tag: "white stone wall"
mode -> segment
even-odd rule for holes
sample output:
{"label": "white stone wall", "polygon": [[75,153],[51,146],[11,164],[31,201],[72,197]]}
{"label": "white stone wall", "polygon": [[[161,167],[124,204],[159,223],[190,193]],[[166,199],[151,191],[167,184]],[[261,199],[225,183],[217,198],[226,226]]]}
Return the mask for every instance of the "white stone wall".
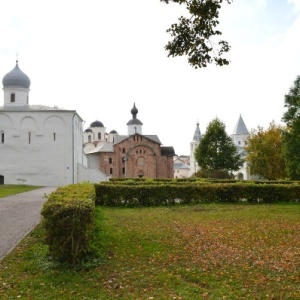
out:
{"label": "white stone wall", "polygon": [[4,134],[4,143],[0,143],[0,175],[4,175],[4,184],[20,184],[50,186],[61,186],[77,182],[77,169],[78,163],[83,163],[82,142],[82,127],[80,117],[73,111],[25,111],[13,112],[0,112],[0,129]]}

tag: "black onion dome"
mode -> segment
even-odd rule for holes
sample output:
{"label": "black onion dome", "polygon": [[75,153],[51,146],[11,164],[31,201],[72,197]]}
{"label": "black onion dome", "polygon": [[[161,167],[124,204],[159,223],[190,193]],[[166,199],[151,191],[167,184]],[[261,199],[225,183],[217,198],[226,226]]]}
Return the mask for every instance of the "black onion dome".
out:
{"label": "black onion dome", "polygon": [[138,119],[137,118],[138,109],[136,107],[134,102],[134,105],[132,109],[131,108],[132,119],[129,121],[128,121],[127,125],[143,125],[143,123]]}
{"label": "black onion dome", "polygon": [[91,129],[92,128],[99,127],[104,127],[103,123],[97,120],[93,122],[90,124]]}
{"label": "black onion dome", "polygon": [[88,128],[83,132],[91,132],[93,131],[89,128]]}
{"label": "black onion dome", "polygon": [[117,131],[116,130],[112,130],[111,129],[110,134],[117,134]]}
{"label": "black onion dome", "polygon": [[134,106],[131,110],[131,114],[132,114],[134,118],[135,115],[135,118],[138,112],[138,109],[136,107],[134,102]]}
{"label": "black onion dome", "polygon": [[31,83],[31,82],[28,76],[23,72],[21,70],[18,65],[18,61],[17,60],[15,68],[8,73],[3,77],[2,83],[4,88],[7,87],[16,87],[29,88]]}

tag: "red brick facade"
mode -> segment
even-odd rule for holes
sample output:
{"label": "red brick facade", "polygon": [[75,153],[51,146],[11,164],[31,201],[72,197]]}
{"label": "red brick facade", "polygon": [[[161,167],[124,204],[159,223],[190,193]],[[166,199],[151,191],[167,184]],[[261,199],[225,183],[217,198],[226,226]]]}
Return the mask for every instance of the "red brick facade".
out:
{"label": "red brick facade", "polygon": [[146,136],[138,134],[135,134],[128,137],[120,142],[113,145],[113,152],[99,152],[100,170],[108,176],[115,178],[134,178],[138,177],[143,178],[174,178],[173,169],[173,161],[174,151],[173,147],[163,147],[157,142]]}

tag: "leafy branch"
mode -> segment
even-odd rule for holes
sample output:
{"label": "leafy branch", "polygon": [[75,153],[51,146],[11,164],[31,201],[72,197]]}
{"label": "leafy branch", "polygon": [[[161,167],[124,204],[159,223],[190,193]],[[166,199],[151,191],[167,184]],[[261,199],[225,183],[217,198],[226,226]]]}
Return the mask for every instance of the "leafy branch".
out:
{"label": "leafy branch", "polygon": [[[189,64],[195,68],[202,68],[214,62],[218,66],[228,65],[229,61],[221,56],[230,51],[230,46],[227,41],[221,40],[216,43],[212,42],[213,37],[222,35],[222,32],[216,28],[219,24],[219,12],[223,0],[160,0],[162,2],[168,3],[172,2],[185,5],[190,15],[189,18],[181,16],[178,20],[178,23],[172,24],[170,28],[166,30],[174,38],[165,45],[165,48],[168,52],[168,57],[182,56],[187,55]],[[224,0],[227,4],[231,4],[233,0]]]}

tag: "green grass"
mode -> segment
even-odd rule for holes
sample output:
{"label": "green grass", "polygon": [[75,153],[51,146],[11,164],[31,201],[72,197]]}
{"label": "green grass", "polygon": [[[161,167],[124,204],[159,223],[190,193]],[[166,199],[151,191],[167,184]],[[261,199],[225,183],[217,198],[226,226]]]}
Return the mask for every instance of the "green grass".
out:
{"label": "green grass", "polygon": [[41,186],[37,186],[19,185],[0,185],[0,198],[5,197],[11,195],[12,195],[29,191],[36,189],[41,188]]}
{"label": "green grass", "polygon": [[300,204],[252,205],[216,205],[205,205],[139,208],[98,208],[100,230],[97,247],[101,250],[102,255],[95,261],[85,265],[79,271],[54,263],[47,256],[47,248],[43,242],[43,228],[39,225],[30,235],[25,238],[13,252],[0,263],[0,299],[7,299],[158,299],[286,299],[300,299]]}

